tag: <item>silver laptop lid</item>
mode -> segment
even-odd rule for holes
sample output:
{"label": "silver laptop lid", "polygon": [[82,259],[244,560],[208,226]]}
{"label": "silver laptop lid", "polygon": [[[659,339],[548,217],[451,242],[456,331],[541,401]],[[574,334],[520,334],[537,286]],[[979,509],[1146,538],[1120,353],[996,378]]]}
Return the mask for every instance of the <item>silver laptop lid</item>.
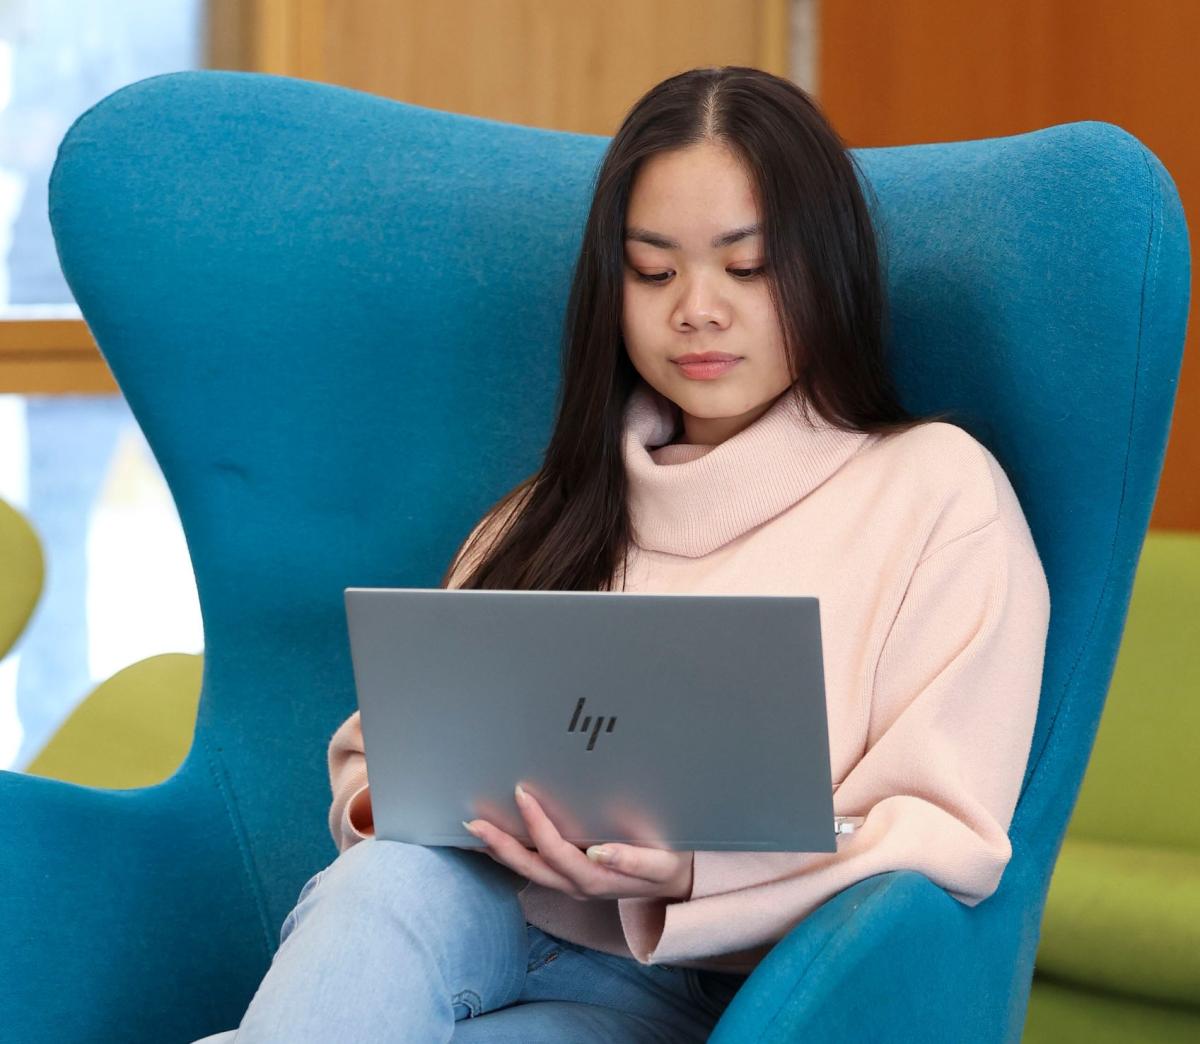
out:
{"label": "silver laptop lid", "polygon": [[483,847],[461,821],[484,818],[533,848],[512,792],[517,782],[535,795],[564,838],[580,846],[609,841],[682,850],[836,851],[818,598],[805,596],[470,590],[431,588],[346,588],[345,599],[377,838],[426,844]]}

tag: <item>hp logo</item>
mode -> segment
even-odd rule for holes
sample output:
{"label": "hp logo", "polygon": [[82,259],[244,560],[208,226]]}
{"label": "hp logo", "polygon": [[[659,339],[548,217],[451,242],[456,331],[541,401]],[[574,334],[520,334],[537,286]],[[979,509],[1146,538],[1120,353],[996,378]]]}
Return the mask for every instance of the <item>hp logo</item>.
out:
{"label": "hp logo", "polygon": [[[582,723],[579,721],[586,698],[580,698],[577,703],[567,731],[572,733],[577,729],[586,732],[591,724],[593,719],[590,715],[583,717]],[[605,717],[596,717],[586,749],[590,751],[594,748],[596,739],[606,722]],[[616,716],[607,718],[607,727],[602,730],[611,733],[614,729],[616,721]]]}

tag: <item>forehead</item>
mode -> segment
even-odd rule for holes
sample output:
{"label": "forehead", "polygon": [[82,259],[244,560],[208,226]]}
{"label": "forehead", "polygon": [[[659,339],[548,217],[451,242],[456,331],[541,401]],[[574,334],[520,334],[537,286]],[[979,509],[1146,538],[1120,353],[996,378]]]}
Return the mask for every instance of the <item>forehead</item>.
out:
{"label": "forehead", "polygon": [[626,213],[626,228],[636,227],[653,230],[682,243],[684,247],[709,248],[711,238],[730,229],[757,223],[760,218],[753,181],[739,160],[726,149],[706,144],[654,155],[644,162],[635,176]]}

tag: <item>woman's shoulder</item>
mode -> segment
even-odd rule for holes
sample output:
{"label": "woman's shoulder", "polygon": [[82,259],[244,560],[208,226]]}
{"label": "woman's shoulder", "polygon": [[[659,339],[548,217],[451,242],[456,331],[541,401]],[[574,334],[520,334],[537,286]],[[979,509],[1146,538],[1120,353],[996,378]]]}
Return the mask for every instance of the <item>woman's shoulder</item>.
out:
{"label": "woman's shoulder", "polygon": [[527,503],[530,492],[529,481],[519,484],[494,503],[474,525],[456,552],[444,586],[451,588],[466,578],[504,533],[510,520]]}
{"label": "woman's shoulder", "polygon": [[927,505],[933,517],[927,545],[931,550],[950,540],[974,531],[994,521],[1001,520],[1018,531],[1027,531],[1025,519],[1008,474],[992,451],[981,441],[960,425],[940,420],[928,420],[905,431],[882,437],[875,448],[879,465],[915,502]]}
{"label": "woman's shoulder", "polygon": [[889,435],[883,440],[883,444],[898,448],[908,456],[919,456],[923,454],[943,456],[949,452],[957,463],[974,462],[977,466],[982,460],[981,454],[988,452],[984,444],[964,428],[957,424],[945,421],[932,419],[922,421],[903,431]]}

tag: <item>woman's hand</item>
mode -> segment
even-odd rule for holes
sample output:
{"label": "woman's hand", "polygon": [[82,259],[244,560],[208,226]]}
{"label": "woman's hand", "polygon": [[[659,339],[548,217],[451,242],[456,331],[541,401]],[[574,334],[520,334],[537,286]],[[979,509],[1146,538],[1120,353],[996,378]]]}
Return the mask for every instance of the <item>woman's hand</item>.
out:
{"label": "woman's hand", "polygon": [[[693,853],[618,844],[590,847],[586,855],[575,845],[563,839],[536,799],[517,785],[516,799],[531,838],[538,848],[534,851],[486,820],[477,819],[465,824],[474,835],[487,843],[486,854],[536,883],[557,889],[579,900],[636,897],[660,897],[678,900],[687,898],[691,893],[693,873]],[[612,854],[603,860],[597,850],[602,848]]]}

